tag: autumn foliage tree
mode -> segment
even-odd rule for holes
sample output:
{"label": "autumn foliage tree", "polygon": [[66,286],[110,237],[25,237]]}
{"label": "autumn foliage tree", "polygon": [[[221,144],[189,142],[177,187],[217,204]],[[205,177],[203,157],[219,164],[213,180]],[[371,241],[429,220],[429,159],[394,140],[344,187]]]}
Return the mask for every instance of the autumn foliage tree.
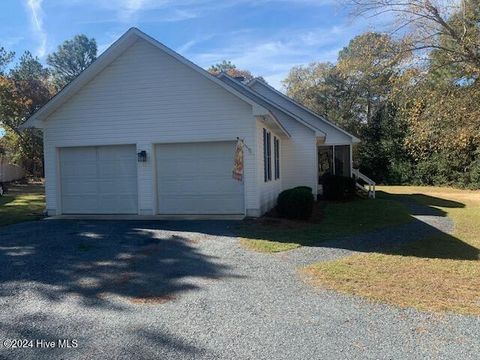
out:
{"label": "autumn foliage tree", "polygon": [[2,126],[5,131],[5,135],[2,141],[5,153],[9,157],[11,161],[22,164],[30,173],[40,175],[42,167],[43,149],[41,135],[38,130],[32,129],[22,131],[18,128],[27,118],[41,106],[47,102],[51,95],[51,90],[49,82],[49,73],[38,60],[30,52],[25,52],[20,58],[18,64],[11,69],[8,74],[0,77],[0,117],[2,120]]}
{"label": "autumn foliage tree", "polygon": [[351,0],[356,15],[376,17],[391,14],[395,20],[389,33],[379,33],[369,32],[356,37],[341,51],[335,64],[316,63],[292,68],[284,83],[288,94],[297,100],[357,135],[363,140],[356,152],[356,161],[361,170],[380,182],[452,185],[480,188],[480,4],[478,0],[447,1],[437,0]]}
{"label": "autumn foliage tree", "polygon": [[[76,77],[95,60],[97,49],[95,40],[88,38],[84,35],[77,35],[73,39],[65,41],[56,51],[47,57],[48,68],[43,66],[40,60],[27,51],[11,67],[15,54],[0,47],[0,125],[3,129],[4,135],[1,140],[1,146],[3,155],[8,157],[11,162],[22,164],[29,173],[36,175],[42,175],[43,151],[42,135],[39,130],[33,129],[20,130],[19,126],[30,116],[50,99],[53,95]],[[6,67],[10,65],[10,70],[7,71]]]}
{"label": "autumn foliage tree", "polygon": [[220,63],[218,63],[211,66],[208,69],[209,72],[214,75],[217,75],[223,72],[230,76],[235,78],[238,77],[244,78],[246,82],[247,81],[252,80],[254,77],[250,71],[238,69],[236,66],[229,61],[224,60]]}

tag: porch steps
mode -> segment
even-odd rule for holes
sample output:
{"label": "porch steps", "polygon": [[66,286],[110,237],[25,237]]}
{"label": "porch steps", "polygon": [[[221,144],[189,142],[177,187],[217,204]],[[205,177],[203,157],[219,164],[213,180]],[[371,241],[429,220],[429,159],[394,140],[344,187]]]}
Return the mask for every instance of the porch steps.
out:
{"label": "porch steps", "polygon": [[[358,169],[352,169],[352,174],[356,181],[356,189],[365,194],[370,198],[371,198],[375,199],[375,195],[376,189],[375,190],[376,183],[365,175],[361,173]],[[364,182],[366,184],[361,183],[360,180]]]}

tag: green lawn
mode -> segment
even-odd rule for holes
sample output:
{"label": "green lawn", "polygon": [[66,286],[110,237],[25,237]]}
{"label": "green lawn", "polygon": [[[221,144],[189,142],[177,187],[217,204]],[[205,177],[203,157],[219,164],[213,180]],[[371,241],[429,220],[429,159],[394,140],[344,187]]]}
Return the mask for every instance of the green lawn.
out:
{"label": "green lawn", "polygon": [[42,217],[45,207],[45,199],[43,186],[39,184],[17,184],[13,185],[10,185],[8,193],[1,197],[0,198],[0,226],[12,224],[20,222],[38,219]]}
{"label": "green lawn", "polygon": [[333,261],[316,263],[302,270],[313,284],[330,289],[404,307],[413,307],[423,310],[438,312],[453,312],[480,315],[480,191],[473,191],[434,187],[385,187],[381,189],[395,197],[399,194],[405,195],[444,214],[453,220],[455,227],[452,235],[442,233],[426,239],[422,239],[387,252],[353,255]]}
{"label": "green lawn", "polygon": [[280,252],[303,246],[310,246],[323,241],[349,235],[363,233],[388,226],[402,224],[412,220],[404,204],[385,194],[378,192],[377,199],[358,199],[347,202],[324,202],[319,204],[322,216],[308,223],[298,223],[281,221],[272,223],[257,221],[247,222],[241,226],[241,243],[247,248],[255,251],[266,252]]}

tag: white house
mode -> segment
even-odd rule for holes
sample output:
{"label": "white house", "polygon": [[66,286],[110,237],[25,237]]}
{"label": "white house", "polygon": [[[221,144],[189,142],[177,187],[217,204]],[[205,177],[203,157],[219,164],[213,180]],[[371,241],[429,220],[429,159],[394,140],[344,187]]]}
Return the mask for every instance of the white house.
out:
{"label": "white house", "polygon": [[[357,138],[300,105],[260,80],[254,80],[245,84],[224,74],[215,77],[136,28],[131,28],[79,76],[32,116],[23,126],[43,129],[44,144],[47,209],[49,215],[76,214],[124,214],[177,216],[198,215],[220,215],[259,216],[274,206],[277,196],[282,190],[298,186],[310,186],[317,194],[320,174],[327,172],[352,176],[352,144],[358,142]],[[244,181],[233,180],[232,171],[235,146],[239,138],[244,144]]]}

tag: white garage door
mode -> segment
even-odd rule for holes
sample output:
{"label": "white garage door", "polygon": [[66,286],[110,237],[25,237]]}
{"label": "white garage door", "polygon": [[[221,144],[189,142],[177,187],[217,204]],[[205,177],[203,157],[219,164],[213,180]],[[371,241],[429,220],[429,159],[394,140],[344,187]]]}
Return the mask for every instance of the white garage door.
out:
{"label": "white garage door", "polygon": [[244,191],[243,183],[232,179],[232,170],[235,142],[212,142],[210,143],[164,144],[156,145],[156,157],[159,214],[244,214]]}
{"label": "white garage door", "polygon": [[137,178],[136,147],[132,145],[108,146],[63,148],[60,151],[60,161],[62,212],[66,214],[137,214]]}

